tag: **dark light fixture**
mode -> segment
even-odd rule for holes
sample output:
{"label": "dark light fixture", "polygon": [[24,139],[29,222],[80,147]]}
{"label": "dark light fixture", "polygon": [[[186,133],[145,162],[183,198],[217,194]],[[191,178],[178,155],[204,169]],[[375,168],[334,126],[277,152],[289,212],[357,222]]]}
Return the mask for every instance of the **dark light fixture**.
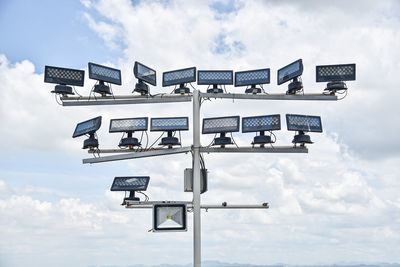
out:
{"label": "dark light fixture", "polygon": [[270,135],[265,135],[265,132],[268,131],[272,133],[273,130],[281,130],[281,125],[280,114],[273,115],[260,116],[248,117],[242,117],[242,133],[253,132],[260,132],[260,135],[254,137],[252,144],[253,145],[259,144],[262,148],[266,144],[275,142]]}
{"label": "dark light fixture", "polygon": [[147,189],[150,178],[149,176],[126,176],[122,177],[115,177],[111,187],[109,191],[123,191],[127,192],[128,191],[130,192],[129,197],[125,197],[122,204],[120,205],[125,205],[127,200],[134,201],[140,201],[139,197],[135,197],[135,192],[138,191],[146,191]]}
{"label": "dark light fixture", "polygon": [[277,75],[277,84],[279,85],[288,81],[292,80],[292,82],[288,84],[288,89],[287,94],[294,94],[298,91],[301,91],[303,88],[302,81],[298,78],[302,75],[303,71],[303,68],[302,59],[300,59],[278,70]]}
{"label": "dark light fixture", "polygon": [[347,84],[343,81],[351,81],[356,79],[356,64],[342,64],[338,65],[324,65],[316,66],[316,82],[327,82],[327,86],[324,91],[328,91],[332,94],[338,91],[342,91],[347,90]]}
{"label": "dark light fixture", "polygon": [[287,129],[290,131],[296,131],[299,133],[294,136],[292,143],[296,144],[299,143],[303,145],[306,143],[311,144],[313,143],[310,138],[310,136],[305,134],[305,132],[322,132],[322,128],[321,117],[319,116],[300,115],[296,114],[286,114]]}
{"label": "dark light fixture", "polygon": [[147,131],[148,127],[148,119],[147,117],[143,117],[141,118],[133,118],[115,119],[111,119],[110,122],[109,132],[112,133],[119,132],[123,132],[127,133],[127,137],[121,139],[119,145],[119,147],[139,147],[142,145],[141,144],[137,138],[133,137],[133,133],[137,131]]}
{"label": "dark light fixture", "polygon": [[145,83],[148,83],[154,86],[156,86],[156,71],[136,61],[134,65],[133,71],[135,76],[138,80],[138,84],[137,82],[135,86],[134,92],[138,92],[142,95],[148,95],[149,93],[149,88],[147,84]]}
{"label": "dark light fixture", "polygon": [[261,93],[261,89],[256,87],[256,85],[267,84],[271,83],[270,82],[270,71],[271,70],[269,68],[254,70],[247,71],[235,72],[235,87],[244,86],[252,86],[244,91],[246,92],[244,93],[252,93],[254,94]]}
{"label": "dark light fixture", "polygon": [[187,231],[187,209],[186,204],[174,203],[165,203],[160,204],[153,204],[153,232],[163,232],[161,231],[168,232]]}
{"label": "dark light fixture", "polygon": [[238,132],[240,125],[240,116],[230,116],[228,117],[223,117],[207,118],[203,119],[202,134],[220,134],[220,137],[215,138],[213,145],[220,145],[221,147],[225,147],[225,145],[233,144],[230,137],[226,137],[226,133],[231,132]]}
{"label": "dark light fixture", "polygon": [[168,117],[166,118],[151,118],[150,129],[150,131],[160,131],[167,132],[168,136],[163,138],[162,139],[160,145],[165,146],[169,146],[167,147],[171,148],[176,145],[180,145],[180,140],[176,137],[173,136],[173,132],[180,131],[185,131],[189,129],[189,121],[188,117]]}
{"label": "dark light fixture", "polygon": [[196,80],[196,68],[194,67],[190,67],[192,68],[188,68],[171,71],[165,72],[163,74],[163,87],[175,85],[179,85],[179,88],[175,89],[174,92],[176,94],[181,94],[190,93],[190,89],[184,85],[187,83],[195,82]]}
{"label": "dark light fixture", "polygon": [[57,84],[52,92],[52,93],[61,94],[65,96],[69,94],[74,95],[73,91],[71,86],[84,86],[84,71],[80,70],[65,68],[49,66],[45,66],[44,79],[44,83],[53,83]]}
{"label": "dark light fixture", "polygon": [[213,85],[213,88],[207,90],[207,93],[223,93],[223,90],[220,88],[218,88],[218,85],[232,85],[233,83],[233,71],[229,70],[199,70],[198,72],[198,76],[197,81],[198,85]]}
{"label": "dark light fixture", "polygon": [[102,117],[100,116],[95,118],[94,118],[77,124],[77,125],[74,132],[72,137],[75,138],[84,135],[88,134],[89,138],[85,140],[84,139],[83,149],[92,148],[97,148],[99,145],[98,141],[95,137],[95,132],[100,128],[101,124]]}
{"label": "dark light fixture", "polygon": [[94,86],[94,90],[93,91],[102,95],[103,96],[108,95],[106,94],[111,94],[110,86],[109,86],[104,83],[110,83],[118,85],[122,85],[121,76],[121,72],[120,70],[105,66],[89,62],[88,65],[89,74],[89,78],[92,79],[97,80],[99,83]]}

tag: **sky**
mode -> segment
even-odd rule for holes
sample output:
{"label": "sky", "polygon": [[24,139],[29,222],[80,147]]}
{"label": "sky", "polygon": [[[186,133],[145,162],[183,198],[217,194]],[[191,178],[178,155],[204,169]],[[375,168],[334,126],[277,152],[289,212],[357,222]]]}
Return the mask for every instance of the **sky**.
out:
{"label": "sky", "polygon": [[[309,133],[313,142],[307,154],[204,154],[206,166],[209,171],[208,192],[202,195],[202,204],[257,204],[269,202],[269,210],[202,210],[202,259],[234,263],[267,264],[314,264],[400,262],[400,143],[397,138],[400,128],[398,93],[400,58],[400,5],[398,1],[260,1],[138,1],[118,0],[42,1],[2,0],[0,4],[0,89],[2,96],[0,107],[0,239],[0,266],[115,266],[192,263],[192,214],[188,213],[188,231],[183,233],[151,233],[151,210],[126,209],[120,205],[124,192],[109,192],[114,176],[147,175],[151,177],[146,194],[153,200],[192,200],[192,194],[183,192],[183,170],[192,166],[190,154],[184,154],[89,165],[82,164],[82,159],[92,157],[82,148],[83,138],[71,138],[76,123],[101,115],[104,123],[98,132],[100,148],[116,148],[121,135],[108,132],[109,120],[115,118],[140,117],[187,116],[192,123],[192,103],[180,103],[81,107],[61,107],[51,92],[55,85],[43,82],[44,65],[86,69],[85,85],[75,89],[86,96],[95,82],[87,77],[87,63],[92,62],[122,69],[122,86],[113,86],[114,95],[130,95],[134,87],[133,64],[138,61],[157,70],[157,86],[150,89],[155,94],[173,90],[161,86],[161,72],[194,66],[198,69],[231,69],[235,71],[271,68],[271,83],[263,87],[267,93],[284,93],[288,84],[276,85],[276,70],[300,58],[305,66],[302,78],[305,93],[321,93],[327,84],[315,82],[315,65],[357,63],[357,80],[348,82],[348,95],[341,101],[287,101],[213,100],[202,103],[201,117],[282,114],[282,130],[276,132],[277,145],[290,145],[294,134],[286,129],[284,115],[290,113],[321,116],[324,133]],[[254,134],[233,133],[238,146],[249,146]],[[192,127],[181,135],[184,147],[192,144]],[[212,141],[213,135],[201,135],[201,142],[204,147]],[[244,88],[228,86],[226,91],[240,93]],[[148,134],[150,141],[157,140],[158,134],[153,132]],[[202,92],[207,87],[192,83]]]}

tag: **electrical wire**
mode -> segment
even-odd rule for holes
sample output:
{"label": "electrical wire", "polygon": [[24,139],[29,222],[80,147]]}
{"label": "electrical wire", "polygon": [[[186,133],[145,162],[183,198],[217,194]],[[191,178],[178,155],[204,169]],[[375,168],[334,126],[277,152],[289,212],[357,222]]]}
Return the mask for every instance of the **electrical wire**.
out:
{"label": "electrical wire", "polygon": [[181,136],[181,131],[179,131],[179,139],[180,147],[182,147],[182,144],[181,139],[182,141]]}
{"label": "electrical wire", "polygon": [[233,142],[238,149],[239,147],[235,141],[233,137],[232,132],[230,132],[231,137]]}
{"label": "electrical wire", "polygon": [[149,199],[148,195],[144,193],[141,191],[136,191],[136,192],[141,194],[145,196],[145,200],[143,201],[147,202]]}
{"label": "electrical wire", "polygon": [[150,150],[157,142],[164,134],[166,132],[162,132],[162,133],[152,144],[147,150]]}
{"label": "electrical wire", "polygon": [[214,136],[214,137],[211,142],[208,146],[205,147],[210,148],[208,147],[212,146],[212,144],[213,144],[215,139],[217,135],[216,133]]}
{"label": "electrical wire", "polygon": [[54,96],[55,94],[55,99],[57,103],[58,104],[62,106],[62,102],[60,97],[60,99],[57,98],[58,94],[55,93]]}
{"label": "electrical wire", "polygon": [[80,97],[81,97],[83,96],[79,94],[75,88],[75,86],[72,86],[73,89],[76,94]]}

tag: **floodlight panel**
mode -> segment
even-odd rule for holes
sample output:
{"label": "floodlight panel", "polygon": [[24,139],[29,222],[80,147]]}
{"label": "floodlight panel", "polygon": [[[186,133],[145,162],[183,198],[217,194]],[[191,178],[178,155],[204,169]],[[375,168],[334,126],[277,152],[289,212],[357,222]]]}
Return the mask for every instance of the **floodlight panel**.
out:
{"label": "floodlight panel", "polygon": [[190,67],[192,68],[188,68],[177,70],[166,72],[163,73],[163,87],[168,86],[181,84],[195,82],[196,80],[196,67]]}
{"label": "floodlight panel", "polygon": [[83,86],[84,84],[84,71],[82,70],[71,69],[58,67],[49,66],[45,66],[44,82],[48,83],[52,83],[66,85],[79,86]]}
{"label": "floodlight panel", "polygon": [[294,131],[315,132],[322,132],[322,128],[321,117],[319,116],[297,115],[299,114],[286,114],[287,129],[290,131]]}
{"label": "floodlight panel", "polygon": [[92,79],[110,83],[120,85],[122,84],[121,77],[121,72],[120,70],[89,62],[88,65],[89,74],[89,78]]}
{"label": "floodlight panel", "polygon": [[160,231],[186,231],[187,220],[186,219],[186,213],[187,213],[185,204],[153,204],[153,229],[155,232]]}
{"label": "floodlight panel", "polygon": [[203,119],[203,123],[202,132],[204,134],[216,133],[237,132],[239,131],[240,123],[240,117],[238,116],[229,116],[231,117],[227,117],[207,118]]}
{"label": "floodlight panel", "polygon": [[232,85],[233,83],[233,71],[229,70],[218,70],[214,71],[208,70],[199,70],[198,73],[198,79],[197,83],[200,85]]}
{"label": "floodlight panel", "polygon": [[110,189],[110,191],[144,191],[147,189],[150,178],[149,176],[128,176],[126,177],[115,177],[112,185]]}
{"label": "floodlight panel", "polygon": [[156,71],[138,62],[135,62],[134,69],[134,74],[137,79],[142,80],[146,82],[152,84],[150,85],[156,86]]}
{"label": "floodlight panel", "polygon": [[101,124],[102,117],[100,116],[95,118],[94,118],[77,124],[77,125],[73,134],[73,138],[87,134],[90,134],[95,132],[100,128]]}
{"label": "floodlight panel", "polygon": [[281,125],[280,114],[277,114],[273,115],[262,116],[248,117],[243,117],[242,120],[242,131],[243,133],[248,132],[269,131],[275,130],[279,130],[281,129]]}
{"label": "floodlight panel", "polygon": [[316,66],[316,82],[323,82],[342,81],[346,81],[355,80],[356,78],[356,64],[342,64],[338,65],[326,65]]}
{"label": "floodlight panel", "polygon": [[169,118],[151,118],[151,122],[150,131],[171,131],[188,130],[189,128],[189,121],[188,117],[171,117]]}
{"label": "floodlight panel", "polygon": [[235,72],[235,87],[241,86],[245,86],[261,84],[269,84],[270,82],[270,68],[265,68],[267,69],[263,69],[247,71]]}
{"label": "floodlight panel", "polygon": [[303,69],[302,59],[300,59],[278,70],[277,75],[278,76],[277,79],[278,85],[279,85],[288,81],[301,75],[302,75]]}
{"label": "floodlight panel", "polygon": [[147,117],[144,117],[140,118],[135,118],[115,119],[111,119],[110,122],[109,132],[111,133],[116,132],[125,132],[142,131],[146,131],[148,128],[148,119]]}

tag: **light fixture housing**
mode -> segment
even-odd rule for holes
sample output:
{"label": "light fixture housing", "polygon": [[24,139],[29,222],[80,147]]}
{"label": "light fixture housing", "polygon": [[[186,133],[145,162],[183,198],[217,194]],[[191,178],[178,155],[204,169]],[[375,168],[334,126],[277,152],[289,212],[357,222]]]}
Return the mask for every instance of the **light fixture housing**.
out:
{"label": "light fixture housing", "polygon": [[142,95],[148,95],[149,93],[149,88],[147,84],[144,83],[148,83],[154,86],[156,86],[156,72],[155,70],[148,67],[141,63],[136,61],[134,65],[133,71],[135,76],[138,80],[138,82],[135,86],[134,92],[138,92]]}
{"label": "light fixture housing", "polygon": [[213,145],[220,145],[221,147],[225,147],[225,145],[233,144],[230,137],[226,137],[226,133],[231,132],[238,132],[240,127],[240,116],[227,116],[229,117],[224,117],[204,118],[203,121],[202,130],[202,134],[220,134],[221,137],[215,138]]}
{"label": "light fixture housing", "polygon": [[165,203],[160,204],[153,204],[153,232],[182,232],[187,231],[187,208],[186,204],[176,203]]}
{"label": "light fixture housing", "polygon": [[305,135],[305,132],[317,132],[321,133],[323,131],[322,129],[321,116],[314,116],[294,114],[286,114],[286,118],[287,128],[290,131],[297,131],[298,133],[291,142],[295,144],[299,143],[303,145],[307,143],[310,144],[314,143],[311,140],[309,135]]}
{"label": "light fixture housing", "polygon": [[138,191],[146,191],[147,189],[150,178],[149,176],[125,176],[121,177],[115,177],[111,187],[109,191],[129,191],[130,193],[129,197],[125,197],[122,204],[120,205],[125,205],[127,200],[134,201],[140,201],[139,197],[135,197],[135,192]]}
{"label": "light fixture housing", "polygon": [[174,92],[176,94],[183,94],[190,93],[190,89],[184,86],[186,85],[184,84],[194,82],[196,81],[196,67],[190,67],[192,68],[188,68],[171,71],[165,72],[163,72],[163,80],[162,85],[163,87],[175,85],[179,85],[179,88],[175,89]]}
{"label": "light fixture housing", "polygon": [[223,90],[220,88],[218,88],[218,85],[232,85],[233,83],[233,71],[231,70],[199,70],[197,76],[198,74],[197,81],[198,85],[213,85],[213,88],[207,90],[207,93],[223,93]]}
{"label": "light fixture housing", "polygon": [[53,83],[57,84],[52,92],[52,93],[61,94],[65,96],[69,94],[74,95],[73,91],[71,86],[84,86],[84,71],[75,69],[64,68],[51,66],[45,66],[44,77],[44,83]]}
{"label": "light fixture housing", "polygon": [[118,85],[122,85],[121,76],[121,71],[117,69],[97,64],[89,62],[88,64],[89,78],[92,79],[99,81],[99,84],[96,84],[93,91],[100,94],[104,96],[111,93],[110,86],[104,84],[106,83],[110,83]]}
{"label": "light fixture housing", "polygon": [[301,91],[303,87],[302,83],[299,79],[303,72],[303,68],[302,59],[300,59],[294,62],[293,62],[278,70],[277,75],[277,84],[279,85],[286,82],[290,80],[294,80],[288,85],[288,89],[287,94],[294,94],[298,91]]}
{"label": "light fixture housing", "polygon": [[83,149],[92,148],[97,148],[99,145],[98,141],[95,137],[94,135],[96,131],[100,128],[101,124],[102,117],[100,116],[95,118],[94,118],[77,124],[77,125],[74,132],[72,137],[75,138],[84,135],[88,134],[89,138],[85,140],[84,139]]}
{"label": "light fixture housing", "polygon": [[142,145],[137,138],[133,137],[133,133],[137,131],[147,131],[148,127],[148,117],[143,117],[139,118],[134,118],[112,119],[110,121],[109,132],[112,133],[119,132],[123,132],[127,133],[127,137],[121,139],[118,147],[128,147],[130,148],[135,147],[139,147]]}
{"label": "light fixture housing", "polygon": [[235,87],[244,86],[252,86],[244,91],[246,92],[244,93],[252,93],[254,94],[261,93],[261,89],[260,88],[256,88],[256,85],[267,84],[271,83],[270,82],[270,69],[268,68],[264,68],[266,69],[262,69],[246,71],[235,72]]}
{"label": "light fixture housing", "polygon": [[178,131],[184,131],[189,130],[189,121],[188,117],[166,117],[164,118],[151,118],[150,129],[150,131],[160,131],[167,132],[168,136],[163,138],[162,139],[160,145],[164,146],[168,146],[168,148],[171,148],[176,145],[180,145],[180,140],[176,137],[173,136],[173,132]]}
{"label": "light fixture housing", "polygon": [[337,91],[342,91],[347,90],[347,84],[343,81],[351,81],[356,79],[356,64],[338,64],[336,65],[324,65],[316,66],[316,82],[327,82],[327,86],[324,91],[330,91],[333,95]]}
{"label": "light fixture housing", "polygon": [[242,133],[253,132],[260,132],[260,135],[254,137],[252,145],[260,145],[262,148],[266,144],[275,142],[270,135],[265,135],[265,131],[271,132],[275,130],[281,130],[281,125],[280,114],[276,114],[272,115],[259,116],[247,117],[242,117]]}

